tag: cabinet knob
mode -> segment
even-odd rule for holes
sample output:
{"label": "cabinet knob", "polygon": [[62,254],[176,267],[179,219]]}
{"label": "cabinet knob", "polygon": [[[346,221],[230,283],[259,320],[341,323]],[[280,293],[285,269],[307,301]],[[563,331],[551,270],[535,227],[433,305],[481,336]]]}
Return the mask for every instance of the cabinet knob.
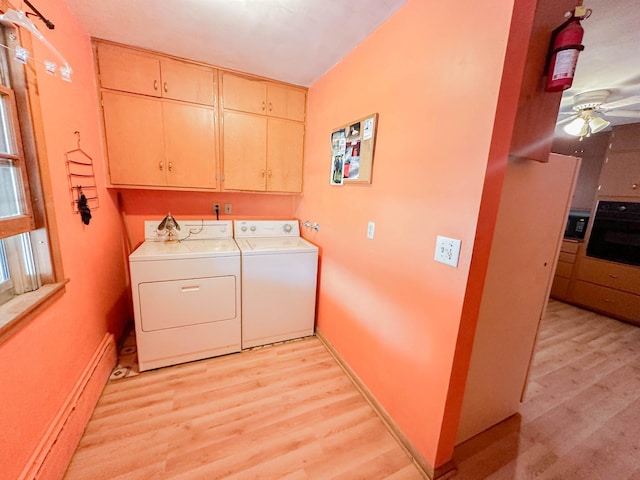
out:
{"label": "cabinet knob", "polygon": [[163,84],[163,88],[165,93],[168,92],[168,87],[167,82],[164,82]]}
{"label": "cabinet knob", "polygon": [[168,169],[171,173],[172,169],[172,162],[168,162]]}
{"label": "cabinet knob", "polygon": [[159,163],[159,169],[162,171],[164,168],[164,163],[165,162],[161,161]]}
{"label": "cabinet knob", "polygon": [[261,171],[261,177],[264,177],[265,175],[265,171],[263,168]]}
{"label": "cabinet knob", "polygon": [[261,105],[261,109],[264,110],[265,110],[265,102],[263,101]]}
{"label": "cabinet knob", "polygon": [[634,183],[633,185],[632,183],[632,188],[633,190],[637,190],[639,185],[637,184],[639,183]]}
{"label": "cabinet knob", "polygon": [[272,176],[272,172],[269,168],[268,173],[268,177],[271,177]]}
{"label": "cabinet knob", "polygon": [[273,106],[271,102],[269,104],[269,111],[272,111],[273,110]]}
{"label": "cabinet knob", "polygon": [[158,81],[156,80],[154,80],[153,86],[154,90],[156,90],[157,92],[158,88]]}

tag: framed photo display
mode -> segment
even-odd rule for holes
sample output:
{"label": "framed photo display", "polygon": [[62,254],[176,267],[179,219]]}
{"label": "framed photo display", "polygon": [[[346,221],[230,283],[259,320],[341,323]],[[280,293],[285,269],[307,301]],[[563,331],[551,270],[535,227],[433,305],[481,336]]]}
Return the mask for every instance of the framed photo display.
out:
{"label": "framed photo display", "polygon": [[331,172],[330,185],[343,185],[349,183],[371,183],[373,162],[378,119],[378,114],[374,113],[341,126],[333,130],[331,134]]}

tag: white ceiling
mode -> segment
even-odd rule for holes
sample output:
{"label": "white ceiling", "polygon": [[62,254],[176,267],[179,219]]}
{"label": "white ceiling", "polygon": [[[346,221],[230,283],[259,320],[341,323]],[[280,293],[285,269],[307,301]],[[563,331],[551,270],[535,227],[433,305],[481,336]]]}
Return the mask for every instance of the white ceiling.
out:
{"label": "white ceiling", "polygon": [[[407,1],[405,0],[64,0],[91,36],[162,52],[308,87],[329,70]],[[47,11],[46,2],[35,0],[34,5],[55,23],[55,12]]]}

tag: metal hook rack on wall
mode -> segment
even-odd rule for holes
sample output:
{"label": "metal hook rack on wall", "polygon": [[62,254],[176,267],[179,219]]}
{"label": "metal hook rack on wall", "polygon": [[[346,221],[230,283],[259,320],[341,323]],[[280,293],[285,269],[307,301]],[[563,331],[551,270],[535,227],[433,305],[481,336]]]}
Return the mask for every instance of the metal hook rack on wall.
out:
{"label": "metal hook rack on wall", "polygon": [[78,207],[78,202],[83,194],[85,195],[88,207],[93,210],[99,207],[99,200],[98,196],[92,157],[82,150],[80,143],[80,132],[76,130],[73,135],[76,135],[77,146],[78,147],[65,153],[71,199],[71,202],[74,213],[80,213]]}

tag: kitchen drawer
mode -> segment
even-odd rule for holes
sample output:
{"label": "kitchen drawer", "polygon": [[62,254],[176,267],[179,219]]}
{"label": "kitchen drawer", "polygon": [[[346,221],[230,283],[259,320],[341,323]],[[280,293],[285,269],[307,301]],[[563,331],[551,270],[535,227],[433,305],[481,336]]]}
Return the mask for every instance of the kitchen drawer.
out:
{"label": "kitchen drawer", "polygon": [[635,323],[640,323],[640,296],[620,291],[581,281],[578,281],[574,284],[569,302],[570,301],[609,315],[631,321]]}
{"label": "kitchen drawer", "polygon": [[577,279],[636,294],[640,296],[640,267],[629,266],[616,263],[593,259],[586,257],[579,262],[577,274]]}
{"label": "kitchen drawer", "polygon": [[563,240],[561,246],[561,252],[576,254],[578,250],[580,243],[575,241],[573,241]]}
{"label": "kitchen drawer", "polygon": [[558,276],[566,278],[570,278],[571,277],[574,266],[574,264],[561,261],[559,261],[557,265],[555,275]]}
{"label": "kitchen drawer", "polygon": [[572,264],[575,263],[576,256],[577,255],[573,253],[569,253],[561,251],[559,255],[559,262],[563,262]]}
{"label": "kitchen drawer", "polygon": [[570,281],[568,278],[564,278],[556,275],[554,278],[550,294],[551,297],[560,300],[566,300],[568,292]]}

